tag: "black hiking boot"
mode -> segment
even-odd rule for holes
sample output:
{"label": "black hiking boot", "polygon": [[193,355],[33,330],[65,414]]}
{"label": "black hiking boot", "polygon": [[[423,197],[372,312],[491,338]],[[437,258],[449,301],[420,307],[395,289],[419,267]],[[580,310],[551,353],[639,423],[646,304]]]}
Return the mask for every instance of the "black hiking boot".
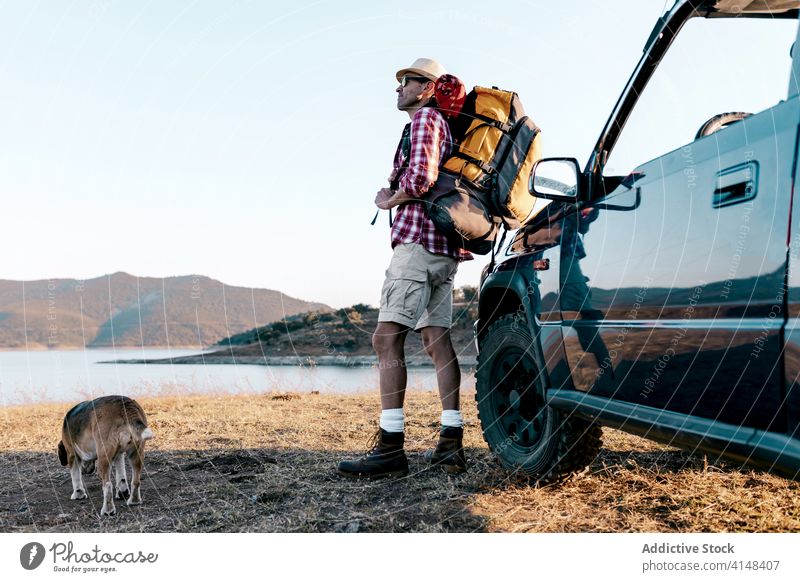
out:
{"label": "black hiking boot", "polygon": [[465,472],[467,467],[463,445],[463,428],[455,427],[442,427],[440,434],[439,440],[435,449],[428,450],[424,455],[425,460],[433,466],[444,469],[448,473],[456,474]]}
{"label": "black hiking boot", "polygon": [[338,474],[346,477],[359,478],[397,477],[407,475],[409,471],[407,458],[404,451],[404,432],[392,433],[379,429],[371,443],[372,447],[361,459],[351,460],[344,460],[339,463],[337,470]]}

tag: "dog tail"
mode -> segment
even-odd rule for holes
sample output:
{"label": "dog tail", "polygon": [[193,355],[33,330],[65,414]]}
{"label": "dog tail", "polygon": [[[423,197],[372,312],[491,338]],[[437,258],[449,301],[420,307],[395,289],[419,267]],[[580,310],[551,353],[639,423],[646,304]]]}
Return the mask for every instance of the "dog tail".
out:
{"label": "dog tail", "polygon": [[131,428],[139,431],[139,437],[142,441],[146,441],[154,438],[154,434],[152,430],[147,426],[146,420],[142,411],[142,417],[136,419],[132,424]]}
{"label": "dog tail", "polygon": [[62,441],[60,441],[58,445],[58,455],[60,462],[62,466],[66,466],[68,463],[68,457],[66,449]]}

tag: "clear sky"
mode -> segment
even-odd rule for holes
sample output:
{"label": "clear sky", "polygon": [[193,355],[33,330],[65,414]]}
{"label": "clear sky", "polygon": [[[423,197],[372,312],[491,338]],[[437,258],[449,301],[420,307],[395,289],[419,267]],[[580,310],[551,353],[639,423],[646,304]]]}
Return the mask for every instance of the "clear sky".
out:
{"label": "clear sky", "polygon": [[[358,302],[377,304],[383,273],[391,255],[387,216],[371,227],[375,191],[385,186],[394,150],[407,115],[395,109],[395,71],[421,56],[436,58],[468,85],[494,85],[519,92],[529,114],[543,129],[545,155],[572,155],[584,162],[665,4],[664,0],[584,2],[495,2],[488,11],[486,2],[318,2],[57,0],[0,2],[0,193],[4,201],[0,242],[3,252],[0,279],[90,278],[122,270],[139,276],[207,275],[232,285],[277,289],[297,297],[342,306]],[[774,42],[783,47],[789,37],[761,27],[736,43],[745,46]],[[456,285],[475,284],[486,257],[461,268]],[[670,103],[676,96],[675,84],[656,85],[655,104]],[[641,141],[657,148],[675,136],[642,134]],[[779,83],[788,83],[788,62],[775,65],[787,70]],[[690,48],[704,48],[701,36]],[[697,75],[708,66],[698,61]]]}

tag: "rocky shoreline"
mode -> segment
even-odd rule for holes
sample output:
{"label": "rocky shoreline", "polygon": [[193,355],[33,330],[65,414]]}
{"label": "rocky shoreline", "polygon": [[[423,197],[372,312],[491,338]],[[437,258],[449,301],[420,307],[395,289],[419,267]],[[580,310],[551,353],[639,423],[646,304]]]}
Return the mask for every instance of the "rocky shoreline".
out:
{"label": "rocky shoreline", "polygon": [[[246,365],[281,366],[330,366],[353,367],[378,367],[377,357],[373,355],[356,355],[292,356],[240,356],[224,355],[212,353],[169,358],[149,359],[121,359],[99,362],[105,364],[211,364],[216,365],[220,364],[229,365],[233,364]],[[407,358],[405,367],[434,367],[431,359],[425,356]],[[477,366],[477,359],[473,356],[459,357],[459,366],[468,368]]]}

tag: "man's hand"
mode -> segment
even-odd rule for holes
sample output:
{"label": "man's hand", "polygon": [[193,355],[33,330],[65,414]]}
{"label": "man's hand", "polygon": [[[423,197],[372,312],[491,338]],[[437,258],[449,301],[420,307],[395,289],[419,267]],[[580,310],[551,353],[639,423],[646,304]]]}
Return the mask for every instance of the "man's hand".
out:
{"label": "man's hand", "polygon": [[407,202],[415,201],[418,200],[401,189],[397,191],[393,191],[388,188],[382,188],[376,196],[375,201],[376,206],[381,209],[386,210]]}
{"label": "man's hand", "polygon": [[389,188],[382,188],[377,194],[375,199],[375,203],[378,208],[383,210],[387,210],[393,206],[389,204],[391,200],[395,193],[395,192]]}

